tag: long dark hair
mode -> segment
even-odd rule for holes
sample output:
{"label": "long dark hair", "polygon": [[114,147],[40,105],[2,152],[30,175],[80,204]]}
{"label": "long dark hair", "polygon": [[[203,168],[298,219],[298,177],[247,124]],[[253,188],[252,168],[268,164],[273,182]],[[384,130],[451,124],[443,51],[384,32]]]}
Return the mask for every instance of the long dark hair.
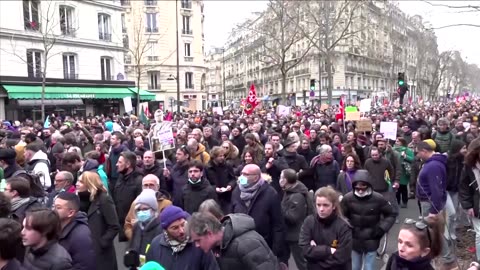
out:
{"label": "long dark hair", "polygon": [[342,170],[346,172],[347,170],[346,161],[348,157],[352,157],[354,160],[354,168],[357,170],[361,169],[361,166],[360,161],[358,157],[355,153],[348,153],[345,157],[342,163]]}
{"label": "long dark hair", "polygon": [[465,164],[471,167],[475,167],[476,164],[479,159],[480,150],[480,146],[478,146],[472,150],[468,152],[465,158]]}

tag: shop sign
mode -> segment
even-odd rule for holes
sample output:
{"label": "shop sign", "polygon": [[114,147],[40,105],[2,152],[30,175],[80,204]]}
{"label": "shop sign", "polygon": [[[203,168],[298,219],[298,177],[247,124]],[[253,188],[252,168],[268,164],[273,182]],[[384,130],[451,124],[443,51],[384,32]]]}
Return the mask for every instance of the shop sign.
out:
{"label": "shop sign", "polygon": [[96,97],[96,95],[92,93],[93,94],[64,94],[65,98],[70,99],[95,99]]}

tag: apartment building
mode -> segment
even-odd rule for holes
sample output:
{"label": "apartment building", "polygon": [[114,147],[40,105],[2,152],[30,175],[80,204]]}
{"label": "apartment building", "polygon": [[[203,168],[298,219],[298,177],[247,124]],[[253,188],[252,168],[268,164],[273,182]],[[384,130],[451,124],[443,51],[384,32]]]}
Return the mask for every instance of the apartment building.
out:
{"label": "apartment building", "polygon": [[224,68],[223,68],[225,61],[225,53],[223,48],[216,48],[209,52],[206,58],[207,71],[206,74],[206,91],[208,95],[208,99],[207,106],[210,107],[227,106],[230,104],[224,104],[224,94],[223,75]]}
{"label": "apartment building", "polygon": [[46,113],[77,115],[119,113],[123,111],[122,97],[136,97],[130,88],[134,87],[133,82],[125,81],[121,20],[122,8],[117,1],[56,1],[24,0],[22,1],[0,1],[0,119],[19,119],[30,118],[39,119],[41,103],[42,80],[45,76],[44,102]]}
{"label": "apartment building", "polygon": [[[438,55],[435,33],[426,30],[420,16],[409,17],[393,3],[385,1],[369,1],[357,9],[348,31],[357,32],[354,36],[340,40],[338,46],[330,53],[332,78],[331,84],[333,103],[337,103],[341,95],[347,96],[347,101],[355,102],[360,99],[377,96],[390,96],[396,89],[397,72],[405,72],[411,89],[410,94],[416,95],[418,87],[428,87],[428,78],[433,72],[432,60]],[[261,45],[269,41],[267,36],[259,36],[259,31],[250,31],[262,22],[265,13],[257,13],[237,28],[230,37],[225,48],[225,84],[227,100],[236,101],[247,96],[248,87],[252,84],[257,85],[257,96],[261,96],[264,100],[271,100],[281,96],[282,78],[278,66],[272,65],[265,61],[265,52]],[[326,86],[329,82],[326,67],[325,54],[312,47],[298,65],[288,72],[286,83],[286,103],[300,105],[321,98],[323,102],[327,100]],[[308,49],[309,41],[306,37],[290,48],[286,61],[294,61]],[[322,1],[323,5],[329,5],[332,17],[339,13],[341,2]],[[310,79],[316,79],[316,92],[310,93]],[[340,33],[330,33],[335,36]]]}
{"label": "apartment building", "polygon": [[[204,15],[204,8],[203,1],[182,0],[168,1],[146,0],[121,0],[120,4],[125,9],[121,19],[125,50],[125,68],[128,79],[136,82],[139,87],[155,94],[160,107],[170,110],[175,110],[177,101],[187,110],[199,110],[206,107],[208,98],[205,87],[206,81],[206,67],[204,59],[204,33],[203,29]],[[177,81],[180,80],[180,100],[177,100]],[[178,63],[180,71],[177,79],[177,50],[180,54]],[[177,48],[177,33],[179,41]]]}

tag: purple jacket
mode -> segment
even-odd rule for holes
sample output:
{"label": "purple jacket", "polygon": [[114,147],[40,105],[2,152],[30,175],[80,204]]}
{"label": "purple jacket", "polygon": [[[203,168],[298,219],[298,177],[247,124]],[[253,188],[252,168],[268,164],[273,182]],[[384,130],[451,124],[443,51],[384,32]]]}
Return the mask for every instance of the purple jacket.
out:
{"label": "purple jacket", "polygon": [[432,206],[430,210],[430,214],[436,214],[441,211],[444,207],[446,203],[447,196],[446,185],[447,177],[446,168],[447,156],[440,154],[435,154],[425,162],[420,172],[418,177],[418,181],[416,189],[417,196],[420,201],[426,201],[430,202]]}

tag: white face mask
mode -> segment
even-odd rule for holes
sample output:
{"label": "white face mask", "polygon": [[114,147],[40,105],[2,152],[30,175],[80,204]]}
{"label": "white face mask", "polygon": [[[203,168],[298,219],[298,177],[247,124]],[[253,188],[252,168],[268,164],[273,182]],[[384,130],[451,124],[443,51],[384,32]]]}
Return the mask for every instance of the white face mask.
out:
{"label": "white face mask", "polygon": [[361,194],[357,191],[355,190],[354,192],[355,196],[360,197],[358,198],[362,198],[368,196],[372,194],[372,189],[370,188],[369,187],[366,191]]}

